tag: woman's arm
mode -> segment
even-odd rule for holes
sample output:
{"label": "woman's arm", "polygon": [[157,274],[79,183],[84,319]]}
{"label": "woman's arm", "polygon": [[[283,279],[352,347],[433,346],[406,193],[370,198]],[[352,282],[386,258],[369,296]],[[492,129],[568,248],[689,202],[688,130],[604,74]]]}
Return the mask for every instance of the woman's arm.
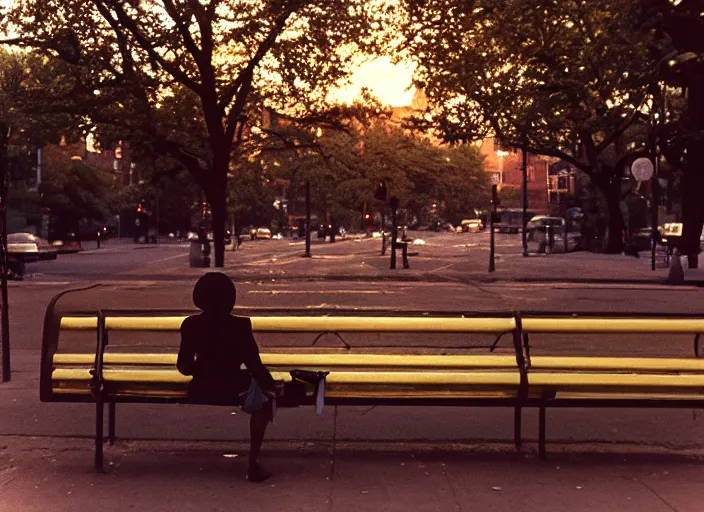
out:
{"label": "woman's arm", "polygon": [[251,320],[247,319],[246,327],[246,331],[243,335],[242,340],[242,354],[244,363],[259,387],[266,391],[273,392],[276,386],[275,382],[267,368],[263,364],[260,357],[259,350],[252,331]]}
{"label": "woman's arm", "polygon": [[195,363],[196,350],[195,349],[195,340],[191,329],[189,329],[189,319],[187,318],[182,324],[180,329],[181,335],[181,343],[177,360],[177,368],[182,375],[193,375]]}

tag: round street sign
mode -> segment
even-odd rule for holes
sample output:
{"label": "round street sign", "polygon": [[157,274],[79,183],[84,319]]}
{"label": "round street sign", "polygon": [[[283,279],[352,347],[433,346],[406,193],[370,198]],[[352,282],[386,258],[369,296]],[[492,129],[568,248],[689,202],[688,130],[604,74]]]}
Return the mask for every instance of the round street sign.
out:
{"label": "round street sign", "polygon": [[631,172],[635,179],[640,182],[646,181],[652,178],[654,171],[653,164],[649,158],[642,157],[635,160],[631,167]]}

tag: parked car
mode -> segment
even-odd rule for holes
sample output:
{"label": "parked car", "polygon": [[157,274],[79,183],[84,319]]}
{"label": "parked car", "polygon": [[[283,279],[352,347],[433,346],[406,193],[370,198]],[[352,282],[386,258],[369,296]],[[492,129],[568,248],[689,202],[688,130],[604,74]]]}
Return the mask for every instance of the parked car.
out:
{"label": "parked car", "polygon": [[58,250],[47,241],[31,233],[14,233],[7,236],[8,256],[12,259],[27,262],[34,262],[42,260],[52,260],[57,258]]}
{"label": "parked car", "polygon": [[470,232],[475,233],[480,231],[484,229],[484,224],[481,219],[477,218],[472,219],[466,219],[462,220],[460,225],[463,232]]}
{"label": "parked car", "polygon": [[[576,250],[579,246],[581,235],[579,232],[566,232],[566,219],[559,217],[552,217],[543,215],[539,215],[531,218],[526,226],[527,234],[527,242],[538,242],[538,252],[542,253],[545,252],[562,251],[567,252]],[[552,247],[548,247],[548,226],[552,234]]]}
{"label": "parked car", "polygon": [[[503,233],[511,233],[515,234],[521,232],[523,228],[523,209],[509,208],[499,212],[500,220],[499,222],[494,224],[494,230]],[[535,214],[531,211],[527,211],[525,219],[528,221],[533,218]]]}
{"label": "parked car", "polygon": [[270,239],[272,238],[272,234],[270,229],[263,227],[261,227],[256,229],[255,236],[256,239]]}
{"label": "parked car", "polygon": [[[194,231],[189,231],[186,236],[188,241],[198,241],[199,237],[198,233]],[[227,245],[231,244],[232,240],[232,235],[230,231],[226,229],[224,236],[224,244]],[[206,237],[209,242],[213,242],[214,238],[213,237],[213,233],[214,232],[210,231],[206,233]]]}

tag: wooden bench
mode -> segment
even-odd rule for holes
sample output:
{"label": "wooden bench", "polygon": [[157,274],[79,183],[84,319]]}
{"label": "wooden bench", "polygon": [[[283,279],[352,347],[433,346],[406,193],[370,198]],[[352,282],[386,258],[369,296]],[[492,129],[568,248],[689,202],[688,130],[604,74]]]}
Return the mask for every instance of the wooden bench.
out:
{"label": "wooden bench", "polygon": [[564,356],[531,356],[531,334],[565,334],[585,337],[589,336],[639,334],[694,335],[696,356],[700,333],[704,331],[704,318],[691,316],[633,315],[628,316],[595,314],[570,315],[523,313],[519,319],[523,341],[529,391],[524,407],[539,407],[539,455],[544,459],[546,451],[546,409],[550,407],[606,407],[704,408],[704,358],[687,358]]}
{"label": "wooden bench", "polygon": [[[512,315],[464,318],[460,315],[440,317],[355,316],[251,316],[254,333],[303,333],[312,335],[349,333],[466,334],[497,335],[497,340],[484,346],[494,348],[502,335],[509,334],[513,343],[509,354],[462,355],[384,354],[366,353],[347,345],[341,349],[304,349],[300,347],[278,348],[276,352],[262,351],[262,360],[277,380],[289,380],[291,369],[329,370],[325,388],[325,405],[387,405],[506,406],[515,408],[514,441],[519,449],[521,442],[521,406],[526,386],[521,340]],[[103,471],[104,405],[108,405],[108,441],[113,443],[116,433],[116,403],[188,403],[186,392],[190,377],[181,375],[176,368],[178,330],[187,312],[133,311],[60,312],[50,305],[45,322],[40,388],[42,402],[87,402],[96,404],[95,470]],[[177,335],[170,351],[156,351],[147,347],[140,351],[114,352],[108,350],[110,333],[121,332],[171,332]],[[95,352],[77,353],[60,347],[60,335],[77,331],[96,332]],[[314,389],[308,388],[308,404],[314,404]]]}

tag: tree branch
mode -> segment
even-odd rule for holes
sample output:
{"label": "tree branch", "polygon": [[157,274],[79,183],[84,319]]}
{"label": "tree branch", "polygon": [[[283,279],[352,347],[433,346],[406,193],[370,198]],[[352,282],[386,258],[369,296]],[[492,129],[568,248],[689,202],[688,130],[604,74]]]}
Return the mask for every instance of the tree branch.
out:
{"label": "tree branch", "polygon": [[184,21],[180,15],[177,8],[172,0],[163,0],[166,11],[174,22],[175,26],[182,38],[186,49],[193,57],[202,74],[201,60],[203,56],[202,52],[197,46],[189,30],[188,25]]}
{"label": "tree branch", "polygon": [[591,176],[594,172],[594,170],[591,166],[580,161],[573,156],[562,151],[547,147],[533,146],[528,143],[527,149],[528,153],[558,158],[572,165],[576,168]]}
{"label": "tree branch", "polygon": [[137,42],[147,53],[151,59],[157,63],[169,74],[177,81],[198,94],[200,94],[201,85],[186,74],[180,67],[167,60],[155,50],[153,45],[149,40],[142,32],[137,24],[124,10],[123,6],[118,2],[109,2],[107,3],[96,0],[96,4],[102,3],[109,10],[111,6],[117,15],[119,21],[133,36]]}
{"label": "tree branch", "polygon": [[[259,46],[257,50],[244,69],[240,72],[235,80],[229,86],[224,89],[218,106],[224,111],[237,95],[236,104],[244,105],[244,99],[240,97],[243,89],[248,82],[251,82],[254,71],[261,61],[271,49],[284,28],[286,23],[295,10],[295,7],[289,6],[278,18],[271,30]],[[227,122],[227,132],[234,131],[229,129],[231,121],[237,118],[242,111],[237,111],[234,106],[230,111]]]}
{"label": "tree branch", "polygon": [[614,132],[597,145],[596,144],[595,150],[598,156],[602,152],[631,126],[638,116],[638,109],[634,109],[634,110],[619,126]]}

